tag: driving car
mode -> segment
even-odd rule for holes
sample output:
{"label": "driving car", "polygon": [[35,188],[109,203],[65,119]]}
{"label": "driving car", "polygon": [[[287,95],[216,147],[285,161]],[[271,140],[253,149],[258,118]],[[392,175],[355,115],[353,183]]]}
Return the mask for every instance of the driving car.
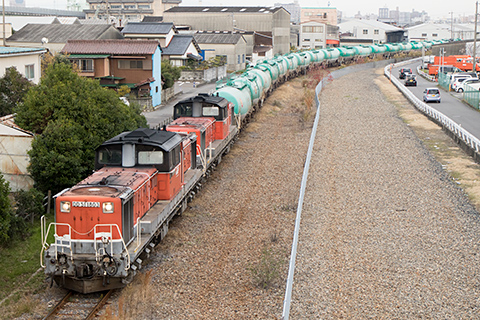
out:
{"label": "driving car", "polygon": [[407,74],[405,80],[405,86],[417,86],[417,83],[416,76],[412,74]]}
{"label": "driving car", "polygon": [[456,92],[463,93],[465,90],[465,85],[468,84],[476,83],[480,82],[480,79],[476,78],[468,78],[470,79],[465,79],[457,84],[455,82],[452,86],[455,90]]}
{"label": "driving car", "polygon": [[399,78],[401,79],[405,79],[407,74],[413,74],[412,69],[408,68],[401,68],[399,71]]}
{"label": "driving car", "polygon": [[430,101],[440,103],[441,101],[440,90],[437,88],[428,88],[424,90],[423,95],[423,100],[425,103],[432,102]]}

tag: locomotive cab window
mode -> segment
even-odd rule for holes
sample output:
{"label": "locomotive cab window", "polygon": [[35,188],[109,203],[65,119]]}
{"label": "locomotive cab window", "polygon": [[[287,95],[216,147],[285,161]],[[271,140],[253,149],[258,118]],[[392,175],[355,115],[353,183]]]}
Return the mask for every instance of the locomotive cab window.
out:
{"label": "locomotive cab window", "polygon": [[163,152],[161,151],[142,151],[138,152],[138,164],[141,165],[149,165],[151,164],[158,165],[163,163]]}
{"label": "locomotive cab window", "polygon": [[203,109],[203,116],[208,117],[214,117],[219,116],[220,112],[219,113],[219,108],[215,106],[204,106]]}
{"label": "locomotive cab window", "polygon": [[174,107],[174,118],[176,119],[180,117],[191,117],[193,113],[193,109],[191,104],[181,104]]}
{"label": "locomotive cab window", "polygon": [[97,162],[101,165],[121,165],[122,163],[122,149],[121,145],[116,145],[114,146],[110,146],[104,147],[98,150],[97,153]]}

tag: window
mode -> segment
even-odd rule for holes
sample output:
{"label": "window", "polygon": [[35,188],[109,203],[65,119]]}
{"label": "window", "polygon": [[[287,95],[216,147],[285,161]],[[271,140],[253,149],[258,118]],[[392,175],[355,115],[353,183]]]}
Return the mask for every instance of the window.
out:
{"label": "window", "polygon": [[240,55],[237,55],[237,60],[238,62],[236,63],[240,64],[241,59],[240,61]]}
{"label": "window", "polygon": [[303,26],[302,29],[304,33],[323,33],[323,26]]}
{"label": "window", "polygon": [[328,18],[327,17],[327,13],[324,13],[323,16],[324,19]]}
{"label": "window", "polygon": [[134,5],[124,5],[124,8],[127,9],[136,9],[136,6]]}
{"label": "window", "polygon": [[217,107],[213,107],[214,106],[210,107],[203,107],[203,116],[207,117],[212,116],[218,116],[219,114],[219,108]]}
{"label": "window", "polygon": [[422,33],[422,37],[427,37],[427,33]]}
{"label": "window", "polygon": [[375,29],[374,32],[375,35],[378,35],[379,34],[379,30],[377,29]]}
{"label": "window", "polygon": [[307,16],[311,16],[312,14],[312,12],[305,12],[305,14],[303,15]]}
{"label": "window", "polygon": [[145,61],[139,60],[119,60],[118,63],[118,68],[121,69],[143,69],[143,62]]}
{"label": "window", "polygon": [[31,65],[25,65],[25,77],[30,80],[31,80],[35,78],[34,70],[34,66],[33,64]]}
{"label": "window", "polygon": [[303,39],[304,42],[306,42],[310,41],[310,39]]}
{"label": "window", "polygon": [[245,61],[245,54],[243,54],[242,57],[242,63],[246,62]]}
{"label": "window", "polygon": [[162,164],[163,162],[163,152],[161,151],[139,151],[138,154],[138,164],[142,165],[155,164]]}
{"label": "window", "polygon": [[120,145],[118,146],[111,146],[105,147],[97,152],[98,159],[98,163],[100,164],[111,165],[120,165],[122,162],[122,146]]}
{"label": "window", "polygon": [[123,7],[120,5],[112,5],[114,4],[110,5],[110,8],[113,9],[120,9]]}
{"label": "window", "polygon": [[438,34],[436,33],[432,33],[432,37],[438,37]]}
{"label": "window", "polygon": [[83,72],[92,72],[94,71],[93,64],[93,59],[71,59],[72,63],[76,64],[82,73]]}
{"label": "window", "polygon": [[141,9],[150,9],[151,8],[150,5],[138,5],[138,8]]}
{"label": "window", "polygon": [[368,29],[363,29],[363,34],[368,34]]}
{"label": "window", "polygon": [[315,39],[315,42],[322,42],[322,39]]}

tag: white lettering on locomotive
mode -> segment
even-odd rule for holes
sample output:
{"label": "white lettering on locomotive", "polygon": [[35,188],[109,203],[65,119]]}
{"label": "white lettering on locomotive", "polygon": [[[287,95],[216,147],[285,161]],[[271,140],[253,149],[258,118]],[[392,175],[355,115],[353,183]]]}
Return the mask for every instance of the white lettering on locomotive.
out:
{"label": "white lettering on locomotive", "polygon": [[77,201],[73,201],[72,204],[73,207],[81,207],[96,208],[100,208],[100,202],[87,202]]}

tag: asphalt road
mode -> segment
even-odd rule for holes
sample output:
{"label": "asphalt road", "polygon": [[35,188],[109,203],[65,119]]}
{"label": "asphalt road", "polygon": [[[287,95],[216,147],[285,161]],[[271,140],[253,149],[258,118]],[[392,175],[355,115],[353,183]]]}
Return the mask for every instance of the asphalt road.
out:
{"label": "asphalt road", "polygon": [[176,95],[174,99],[170,100],[168,103],[160,105],[155,111],[147,112],[143,113],[147,120],[147,122],[150,128],[154,128],[161,124],[169,118],[173,117],[173,106],[178,102],[191,96],[195,96],[199,93],[208,93],[212,92],[215,88],[216,83],[207,83],[199,85],[195,84],[195,85],[191,82],[179,82],[181,81],[175,83],[175,91]]}
{"label": "asphalt road", "polygon": [[[441,94],[441,103],[429,103],[430,106],[446,115],[476,137],[480,139],[480,112],[462,101],[463,95],[462,93],[448,92],[444,89],[438,86],[437,82],[431,82],[418,75],[416,69],[420,62],[417,62],[402,66],[402,68],[411,68],[414,74],[417,74],[417,88],[412,86],[406,87],[421,100],[423,101],[423,92],[426,87],[439,87]],[[400,67],[392,69],[392,75],[398,78]],[[399,81],[403,83],[403,79]]]}

